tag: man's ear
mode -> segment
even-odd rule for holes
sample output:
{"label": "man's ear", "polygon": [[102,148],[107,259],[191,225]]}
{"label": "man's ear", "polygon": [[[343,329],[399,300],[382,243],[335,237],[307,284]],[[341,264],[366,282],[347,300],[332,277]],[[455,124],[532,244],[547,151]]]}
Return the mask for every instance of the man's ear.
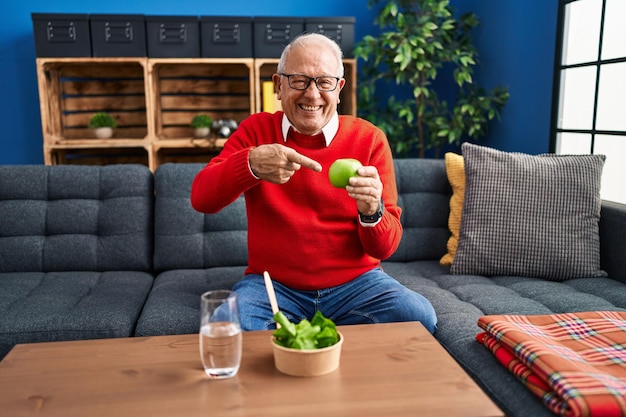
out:
{"label": "man's ear", "polygon": [[273,74],[272,79],[272,80],[274,84],[274,88],[277,95],[277,99],[280,100],[281,100],[281,76],[278,74]]}
{"label": "man's ear", "polygon": [[341,91],[345,85],[346,83],[346,82],[345,78],[341,78],[339,81],[339,85],[338,87],[339,91]]}

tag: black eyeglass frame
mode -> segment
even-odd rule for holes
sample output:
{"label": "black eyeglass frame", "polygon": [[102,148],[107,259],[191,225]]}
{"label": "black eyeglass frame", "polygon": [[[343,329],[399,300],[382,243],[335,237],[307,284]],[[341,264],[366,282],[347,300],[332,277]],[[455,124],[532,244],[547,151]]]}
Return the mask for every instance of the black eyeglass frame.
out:
{"label": "black eyeglass frame", "polygon": [[[293,74],[279,73],[280,77],[281,76],[287,77],[289,87],[299,91],[303,91],[308,89],[312,81],[314,82],[317,89],[321,92],[331,92],[336,90],[342,77],[327,76],[313,77],[308,76],[303,74]],[[301,77],[308,78],[308,81],[305,87],[301,88],[297,88],[292,86],[291,81],[291,76],[297,76]],[[323,78],[329,79],[328,78],[336,80],[335,87],[329,90],[327,89],[321,89],[318,83],[318,79],[325,79]]]}

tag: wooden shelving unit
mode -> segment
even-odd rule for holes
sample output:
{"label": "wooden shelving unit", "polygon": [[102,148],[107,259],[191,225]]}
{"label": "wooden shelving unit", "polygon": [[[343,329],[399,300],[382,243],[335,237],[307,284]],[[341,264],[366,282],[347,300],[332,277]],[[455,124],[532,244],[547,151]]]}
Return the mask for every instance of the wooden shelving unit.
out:
{"label": "wooden shelving unit", "polygon": [[[227,139],[215,137],[196,139],[189,124],[197,113],[209,114],[213,119],[233,119],[239,123],[252,113],[262,111],[261,82],[270,79],[276,68],[278,59],[231,58],[36,58],[43,138],[44,161],[47,165],[64,164],[142,163],[154,171],[160,164],[168,162],[206,162],[222,148]],[[356,115],[356,61],[347,58],[344,62],[347,81],[341,96],[340,113]],[[112,138],[99,140],[87,126],[90,117],[97,111],[108,111],[119,124]]]}
{"label": "wooden shelving unit", "polygon": [[215,120],[222,119],[233,119],[238,123],[254,112],[254,60],[250,58],[233,59],[199,58],[173,59],[148,59],[149,89],[153,95],[154,112],[153,110],[154,134],[152,143],[155,162],[155,167],[166,162],[183,161],[206,162],[222,148],[226,139],[214,137],[198,139],[193,136],[193,130],[189,125],[194,116],[200,113],[207,114]]}
{"label": "wooden shelving unit", "polygon": [[[106,164],[109,160],[150,164],[150,138],[147,114],[152,112],[150,93],[146,88],[148,73],[146,58],[108,58],[104,59],[82,58],[37,58],[37,69],[41,117],[44,142],[44,162],[48,164],[73,163],[87,163],[96,159]],[[110,139],[96,139],[94,133],[87,127],[90,116],[99,111],[106,111],[116,118],[119,126],[115,133],[115,137]]]}

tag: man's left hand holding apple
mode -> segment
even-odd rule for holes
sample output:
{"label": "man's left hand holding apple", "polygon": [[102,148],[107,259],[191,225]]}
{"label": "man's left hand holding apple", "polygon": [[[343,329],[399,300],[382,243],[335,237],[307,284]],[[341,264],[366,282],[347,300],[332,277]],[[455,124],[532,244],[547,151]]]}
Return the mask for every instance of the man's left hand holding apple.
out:
{"label": "man's left hand holding apple", "polygon": [[346,189],[350,197],[354,198],[357,203],[357,208],[359,212],[365,215],[372,215],[379,211],[383,187],[376,166],[363,166],[358,169],[358,176],[350,177],[349,184]]}

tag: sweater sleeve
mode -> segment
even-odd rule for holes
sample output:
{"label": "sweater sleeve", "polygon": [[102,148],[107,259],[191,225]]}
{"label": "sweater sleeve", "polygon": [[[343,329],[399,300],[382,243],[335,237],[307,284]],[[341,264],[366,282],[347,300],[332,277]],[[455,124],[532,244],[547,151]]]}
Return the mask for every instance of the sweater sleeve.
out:
{"label": "sweater sleeve", "polygon": [[244,120],[233,134],[228,139],[219,155],[213,158],[196,176],[193,181],[190,195],[192,207],[199,212],[208,213],[216,213],[237,199],[242,193],[258,184],[260,180],[253,176],[249,166],[248,158],[250,150],[263,142],[268,142],[268,138],[275,134],[276,117],[265,113],[259,113]]}
{"label": "sweater sleeve", "polygon": [[210,163],[197,174],[192,184],[191,193],[191,203],[193,208],[198,211],[204,213],[216,213],[234,201],[247,189],[255,185],[259,180],[253,177],[249,169],[248,162],[248,155],[251,148],[246,148],[233,153],[221,163]]}

